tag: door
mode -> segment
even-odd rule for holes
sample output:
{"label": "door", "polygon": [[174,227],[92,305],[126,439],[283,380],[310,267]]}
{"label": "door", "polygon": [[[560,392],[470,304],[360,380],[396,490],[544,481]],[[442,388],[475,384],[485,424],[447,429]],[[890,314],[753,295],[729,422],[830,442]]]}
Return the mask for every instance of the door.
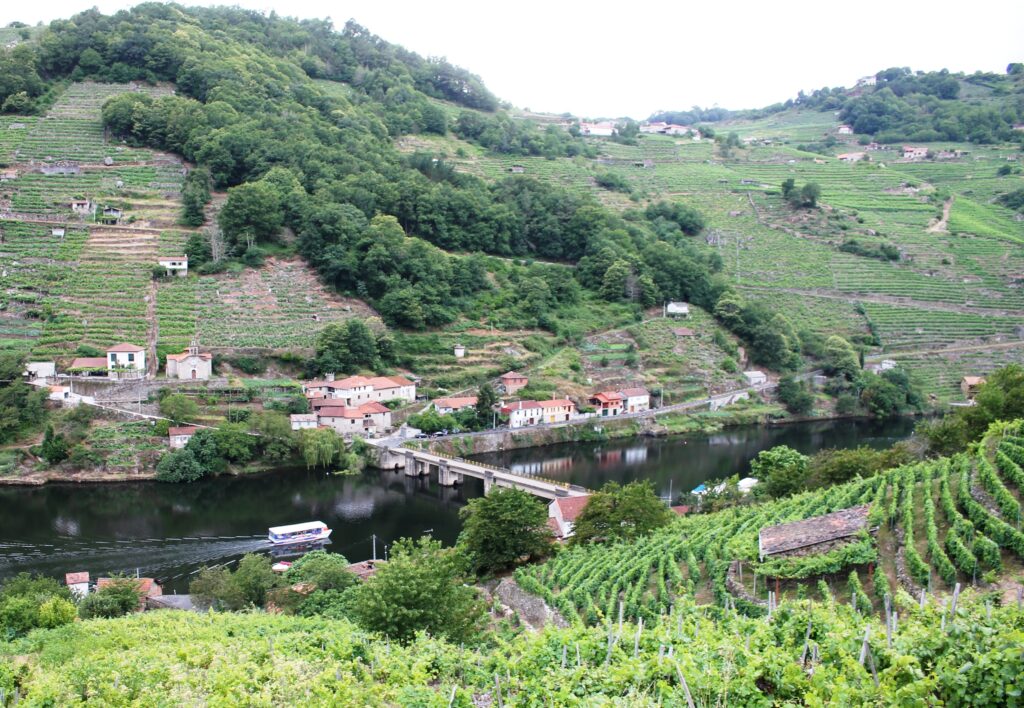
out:
{"label": "door", "polygon": [[192,369],[191,372],[191,377],[192,379],[196,379],[197,377],[197,371],[194,369]]}

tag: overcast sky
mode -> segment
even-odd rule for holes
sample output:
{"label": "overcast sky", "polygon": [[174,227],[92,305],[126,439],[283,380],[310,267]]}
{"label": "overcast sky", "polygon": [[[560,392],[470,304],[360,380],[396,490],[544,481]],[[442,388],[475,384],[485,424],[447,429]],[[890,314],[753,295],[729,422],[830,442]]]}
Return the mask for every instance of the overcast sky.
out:
{"label": "overcast sky", "polygon": [[[764,106],[822,86],[852,85],[858,77],[892,66],[972,72],[978,70],[1003,72],[1010,61],[1024,61],[1024,0],[976,0],[967,4],[941,0],[929,2],[892,0],[737,2],[726,3],[689,1],[632,3],[619,1],[570,2],[529,0],[496,2],[485,0],[357,0],[339,3],[322,0],[231,0],[217,3],[201,0],[182,4],[230,4],[302,18],[332,18],[339,27],[352,18],[378,36],[427,56],[443,56],[481,76],[492,92],[519,107],[589,117],[645,117],[658,109],[685,109],[694,105],[739,108]],[[137,4],[130,0],[44,0],[31,4],[5,0],[0,5],[0,25],[17,20],[33,24],[71,15],[95,4],[105,13]]]}

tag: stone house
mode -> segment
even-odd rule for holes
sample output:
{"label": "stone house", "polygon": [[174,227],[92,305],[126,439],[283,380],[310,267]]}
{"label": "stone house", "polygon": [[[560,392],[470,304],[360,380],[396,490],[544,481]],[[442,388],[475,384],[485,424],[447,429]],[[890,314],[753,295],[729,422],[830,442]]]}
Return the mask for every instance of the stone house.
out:
{"label": "stone house", "polygon": [[83,199],[81,200],[72,200],[69,205],[73,213],[82,216],[87,216],[92,213],[93,205],[89,199]]}
{"label": "stone house", "polygon": [[448,397],[435,399],[432,404],[435,410],[442,415],[454,413],[476,406],[478,401],[477,396],[465,396],[461,397]]}
{"label": "stone house", "polygon": [[320,408],[317,413],[318,426],[332,427],[340,435],[352,435],[357,434],[369,437],[382,434],[391,428],[391,410],[377,401],[371,401],[357,406],[325,406]]}
{"label": "stone house", "polygon": [[499,379],[499,390],[508,395],[513,395],[518,391],[528,385],[528,378],[524,375],[512,371],[502,375]]}
{"label": "stone house", "polygon": [[308,414],[291,414],[290,419],[291,429],[295,430],[314,429],[318,427],[318,417],[316,413],[310,413]]}
{"label": "stone house", "polygon": [[764,372],[757,370],[743,371],[743,375],[749,386],[757,386],[765,384],[767,381],[767,377]]}
{"label": "stone house", "polygon": [[184,448],[192,437],[199,429],[197,426],[182,426],[178,427],[172,427],[168,428],[169,446],[172,449],[180,449]]}
{"label": "stone house", "polygon": [[854,132],[853,128],[849,125],[843,124],[838,126],[836,130],[837,134],[842,135],[852,135]]}
{"label": "stone house", "polygon": [[212,374],[212,354],[208,352],[199,352],[198,344],[194,339],[185,351],[178,354],[168,354],[166,358],[165,373],[166,377],[186,380],[208,380]]}
{"label": "stone house", "polygon": [[759,559],[763,561],[770,557],[807,556],[821,554],[850,542],[859,534],[868,530],[867,522],[870,505],[862,505],[819,516],[769,527],[762,528],[759,533]]}
{"label": "stone house", "polygon": [[987,382],[984,377],[976,376],[964,376],[961,381],[960,388],[965,398],[973,401],[981,386]]}
{"label": "stone house", "polygon": [[322,398],[330,399],[340,402],[339,405],[358,406],[365,402],[376,401],[401,400],[410,403],[416,400],[416,384],[402,376],[376,377],[351,376],[337,381],[333,374],[326,374],[324,379],[305,382],[302,387],[304,395],[309,399]]}
{"label": "stone house", "polygon": [[902,147],[902,155],[903,159],[912,160],[918,160],[925,159],[928,155],[928,147],[910,146],[906,145]]}

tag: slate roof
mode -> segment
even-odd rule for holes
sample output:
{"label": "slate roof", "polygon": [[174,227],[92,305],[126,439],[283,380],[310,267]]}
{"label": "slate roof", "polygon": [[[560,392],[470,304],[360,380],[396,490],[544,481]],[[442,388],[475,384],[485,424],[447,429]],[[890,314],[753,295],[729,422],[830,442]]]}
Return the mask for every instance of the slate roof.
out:
{"label": "slate roof", "polygon": [[769,527],[761,528],[759,535],[759,550],[761,558],[794,550],[852,536],[867,528],[867,519],[870,505],[862,505],[819,516]]}

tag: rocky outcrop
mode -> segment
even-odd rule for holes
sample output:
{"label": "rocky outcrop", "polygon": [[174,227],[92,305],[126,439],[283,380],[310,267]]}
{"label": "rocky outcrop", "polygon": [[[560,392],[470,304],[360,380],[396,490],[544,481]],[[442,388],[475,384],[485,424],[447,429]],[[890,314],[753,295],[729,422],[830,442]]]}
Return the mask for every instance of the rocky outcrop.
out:
{"label": "rocky outcrop", "polygon": [[524,622],[534,629],[538,630],[550,624],[560,628],[567,628],[569,624],[558,611],[547,605],[543,599],[524,590],[511,578],[504,578],[494,586],[490,582],[484,586],[509,612],[517,615]]}

